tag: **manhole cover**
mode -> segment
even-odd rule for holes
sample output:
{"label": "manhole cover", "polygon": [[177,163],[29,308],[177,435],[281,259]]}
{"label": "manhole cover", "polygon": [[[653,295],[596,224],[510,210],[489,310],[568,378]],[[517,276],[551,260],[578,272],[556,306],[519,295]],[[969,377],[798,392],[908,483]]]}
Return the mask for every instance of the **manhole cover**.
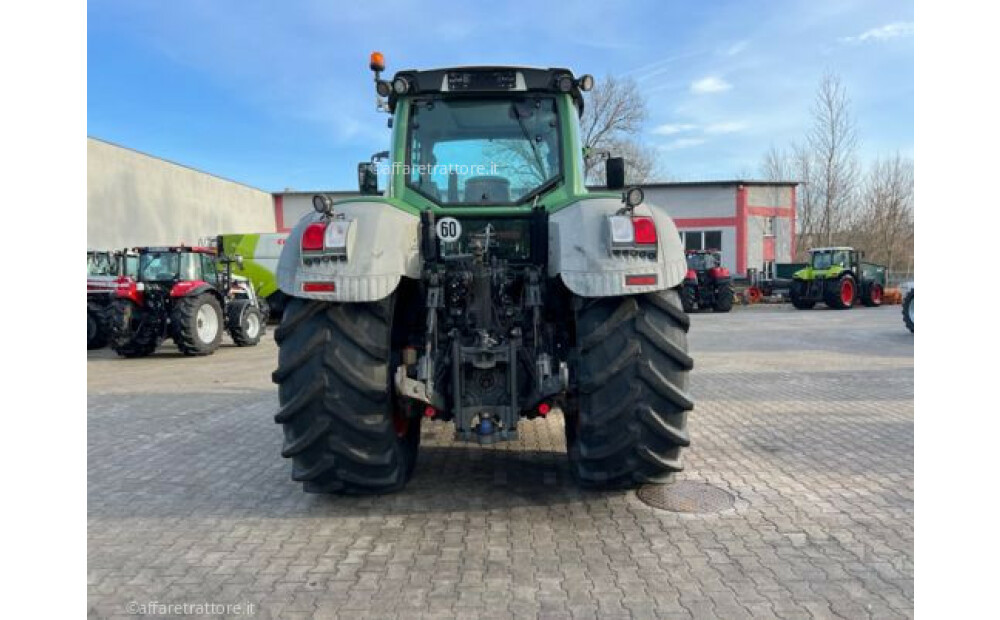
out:
{"label": "manhole cover", "polygon": [[689,481],[679,481],[674,483],[665,485],[645,485],[637,491],[638,498],[647,504],[655,508],[676,512],[687,513],[712,513],[732,508],[734,504],[734,497],[729,493],[717,487],[704,483]]}

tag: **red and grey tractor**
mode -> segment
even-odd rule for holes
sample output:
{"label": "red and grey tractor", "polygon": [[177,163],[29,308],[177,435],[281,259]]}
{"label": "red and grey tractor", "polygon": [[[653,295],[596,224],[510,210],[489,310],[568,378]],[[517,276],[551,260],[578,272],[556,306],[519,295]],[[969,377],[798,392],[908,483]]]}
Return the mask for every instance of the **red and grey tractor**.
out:
{"label": "red and grey tractor", "polygon": [[[237,346],[252,346],[258,343],[265,329],[264,318],[252,286],[243,279],[233,278],[231,264],[240,262],[240,257],[219,256],[215,247],[172,246],[137,248],[139,263],[136,277],[122,276],[117,281],[116,298],[111,307],[111,347],[122,357],[141,357],[151,354],[166,337],[171,337],[184,355],[210,355],[220,346],[224,329],[229,332]],[[219,269],[220,262],[225,265],[224,271]]]}
{"label": "red and grey tractor", "polygon": [[110,334],[109,317],[110,306],[115,296],[118,278],[124,275],[135,275],[137,267],[138,257],[133,253],[126,251],[109,251],[87,250],[87,322],[88,350],[99,349],[107,346]]}
{"label": "red and grey tractor", "polygon": [[728,312],[732,309],[733,298],[730,271],[722,265],[720,250],[708,249],[710,250],[687,250],[686,255],[688,268],[681,293],[684,310],[689,313],[697,309],[712,309],[716,312]]}

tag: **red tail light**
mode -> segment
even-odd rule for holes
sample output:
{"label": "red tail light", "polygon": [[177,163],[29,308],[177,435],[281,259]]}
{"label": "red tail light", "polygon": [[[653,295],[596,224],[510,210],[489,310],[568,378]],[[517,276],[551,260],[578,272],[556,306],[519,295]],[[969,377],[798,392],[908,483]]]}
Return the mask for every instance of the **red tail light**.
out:
{"label": "red tail light", "polygon": [[688,269],[685,278],[689,280],[697,280],[697,276],[696,271],[692,269]]}
{"label": "red tail light", "polygon": [[550,412],[551,408],[549,404],[544,402],[539,404],[537,409],[539,414],[542,416],[546,416]]}
{"label": "red tail light", "polygon": [[634,236],[636,245],[648,245],[657,243],[657,232],[652,218],[647,216],[638,216],[633,218]]}
{"label": "red tail light", "polygon": [[324,237],[327,224],[324,222],[317,222],[308,225],[302,234],[301,249],[307,251],[322,251],[324,246]]}

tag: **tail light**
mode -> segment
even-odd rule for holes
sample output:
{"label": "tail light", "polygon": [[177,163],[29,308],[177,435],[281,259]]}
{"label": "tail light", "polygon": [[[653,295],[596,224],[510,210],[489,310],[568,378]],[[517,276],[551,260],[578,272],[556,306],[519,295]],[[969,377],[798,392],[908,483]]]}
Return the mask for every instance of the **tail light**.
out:
{"label": "tail light", "polygon": [[655,245],[657,242],[657,232],[652,218],[645,216],[632,217],[632,222],[634,230],[635,243],[638,245]]}
{"label": "tail light", "polygon": [[689,280],[697,280],[697,275],[695,270],[693,269],[688,269],[685,278]]}
{"label": "tail light", "polygon": [[613,215],[608,217],[610,236],[610,245],[612,252],[638,252],[655,254],[658,240],[657,232],[653,218],[648,216]]}
{"label": "tail light", "polygon": [[328,221],[316,222],[309,224],[302,233],[301,248],[304,254],[312,255],[306,261],[332,258],[337,259],[347,259],[347,249],[353,220],[341,219],[334,219]]}
{"label": "tail light", "polygon": [[308,225],[302,234],[301,247],[302,251],[321,252],[324,247],[324,239],[327,226],[327,222],[317,222]]}

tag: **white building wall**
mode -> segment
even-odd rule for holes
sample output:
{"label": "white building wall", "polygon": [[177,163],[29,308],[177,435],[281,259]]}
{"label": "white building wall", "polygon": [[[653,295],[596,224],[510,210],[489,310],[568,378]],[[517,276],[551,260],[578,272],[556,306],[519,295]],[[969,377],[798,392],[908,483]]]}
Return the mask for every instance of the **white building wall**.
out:
{"label": "white building wall", "polygon": [[723,217],[730,218],[735,216],[736,194],[735,184],[728,186],[710,186],[644,187],[645,199],[648,203],[663,206],[672,218],[718,218]]}
{"label": "white building wall", "polygon": [[788,207],[792,206],[792,186],[766,185],[748,185],[746,189],[748,206],[757,207]]}
{"label": "white building wall", "polygon": [[306,214],[313,212],[312,197],[318,193],[323,193],[336,201],[360,195],[356,192],[334,191],[328,191],[302,192],[291,192],[274,194],[280,198],[282,223],[285,229],[291,229]]}
{"label": "white building wall", "polygon": [[98,250],[142,245],[193,244],[202,238],[230,232],[275,232],[275,225],[272,194],[99,140],[88,137],[87,246]]}

